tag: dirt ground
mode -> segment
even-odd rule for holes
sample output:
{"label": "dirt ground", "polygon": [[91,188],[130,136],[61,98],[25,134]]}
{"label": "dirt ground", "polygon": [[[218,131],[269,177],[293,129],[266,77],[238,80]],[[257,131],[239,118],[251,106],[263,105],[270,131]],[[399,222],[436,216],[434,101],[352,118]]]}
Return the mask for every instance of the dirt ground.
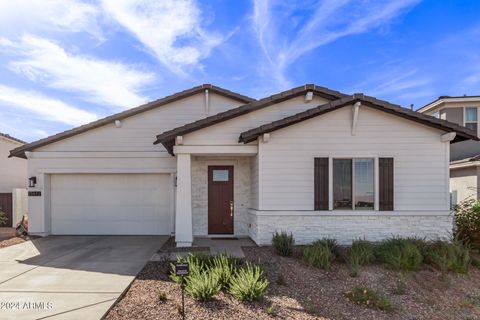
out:
{"label": "dirt ground", "polygon": [[[270,283],[265,299],[257,302],[243,303],[222,292],[206,303],[197,302],[186,294],[186,311],[187,319],[433,319],[480,319],[480,270],[472,267],[468,275],[450,274],[442,280],[440,272],[428,266],[415,273],[405,273],[388,270],[383,265],[374,265],[363,268],[359,276],[355,278],[350,277],[348,268],[343,262],[334,263],[330,271],[326,271],[308,266],[302,260],[298,248],[293,257],[287,258],[277,256],[270,247],[249,247],[244,249],[246,259],[261,264]],[[123,298],[109,313],[105,319],[179,319],[179,310],[181,303],[181,289],[168,278],[168,264],[161,262],[150,262],[144,268]],[[394,309],[389,313],[353,303],[344,295],[357,286],[369,287],[383,294],[392,302]],[[166,294],[167,301],[159,301],[159,292]]]}

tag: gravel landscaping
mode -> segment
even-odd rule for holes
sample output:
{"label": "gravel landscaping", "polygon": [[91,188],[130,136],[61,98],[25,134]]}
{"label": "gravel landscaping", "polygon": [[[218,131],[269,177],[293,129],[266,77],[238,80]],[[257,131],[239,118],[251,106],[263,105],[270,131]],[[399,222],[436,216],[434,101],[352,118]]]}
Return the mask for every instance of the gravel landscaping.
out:
{"label": "gravel landscaping", "polygon": [[0,228],[0,248],[8,247],[17,244],[19,244],[37,237],[27,236],[21,236],[17,237],[15,234],[15,229],[13,228]]}
{"label": "gravel landscaping", "polygon": [[[328,271],[309,266],[302,259],[300,248],[296,247],[292,257],[279,257],[271,247],[243,247],[247,260],[259,264],[263,269],[270,283],[266,295],[262,300],[254,302],[241,302],[226,293],[221,292],[208,302],[197,302],[186,293],[186,311],[187,319],[383,319],[480,319],[480,270],[472,267],[468,274],[449,273],[445,279],[441,278],[441,273],[430,266],[424,265],[420,271],[408,273],[390,270],[379,264],[362,267],[358,277],[350,277],[350,270],[345,263],[334,262]],[[181,302],[181,291],[179,286],[170,279],[168,262],[149,262],[137,277],[126,294],[107,314],[106,319],[179,319],[179,310]],[[348,297],[354,288],[369,288],[391,302],[392,307],[390,311],[384,311],[367,304],[354,304]]]}

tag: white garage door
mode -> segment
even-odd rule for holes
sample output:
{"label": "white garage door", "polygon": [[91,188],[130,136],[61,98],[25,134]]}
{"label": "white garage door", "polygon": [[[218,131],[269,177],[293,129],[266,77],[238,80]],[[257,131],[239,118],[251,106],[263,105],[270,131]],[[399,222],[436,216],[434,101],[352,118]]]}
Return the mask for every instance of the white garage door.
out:
{"label": "white garage door", "polygon": [[170,234],[173,230],[173,214],[171,205],[173,188],[169,174],[63,174],[51,176],[51,218],[52,234],[63,235],[147,235]]}

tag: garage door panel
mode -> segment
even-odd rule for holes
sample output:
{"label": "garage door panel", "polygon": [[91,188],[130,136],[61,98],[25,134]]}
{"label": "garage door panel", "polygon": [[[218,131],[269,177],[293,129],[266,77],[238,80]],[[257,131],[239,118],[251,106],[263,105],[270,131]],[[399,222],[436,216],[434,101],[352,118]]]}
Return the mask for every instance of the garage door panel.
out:
{"label": "garage door panel", "polygon": [[166,174],[68,174],[64,175],[51,175],[51,198],[52,234],[169,234],[173,231],[172,191],[170,176]]}

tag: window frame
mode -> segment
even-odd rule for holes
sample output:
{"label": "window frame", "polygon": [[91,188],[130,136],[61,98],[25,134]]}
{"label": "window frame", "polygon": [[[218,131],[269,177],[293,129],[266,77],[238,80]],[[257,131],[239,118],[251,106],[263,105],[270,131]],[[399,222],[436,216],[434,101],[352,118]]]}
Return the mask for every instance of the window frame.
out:
{"label": "window frame", "polygon": [[[477,130],[477,136],[479,133],[479,112],[478,107],[472,106],[464,106],[463,109],[463,126],[466,127],[468,126],[466,125],[472,123],[476,124]],[[476,121],[467,121],[467,109],[475,109],[476,111]]]}
{"label": "window frame", "polygon": [[[383,156],[362,155],[357,156],[328,156],[329,162],[328,168],[329,172],[329,211],[336,212],[354,212],[359,214],[364,213],[370,212],[379,211],[379,157],[393,157],[387,155]],[[355,159],[372,159],[374,163],[373,172],[374,177],[373,178],[374,186],[373,190],[374,194],[374,204],[373,209],[359,210],[355,208]],[[334,189],[333,174],[333,159],[348,159],[352,160],[352,207],[350,210],[340,209],[334,209],[334,197],[333,193]]]}

